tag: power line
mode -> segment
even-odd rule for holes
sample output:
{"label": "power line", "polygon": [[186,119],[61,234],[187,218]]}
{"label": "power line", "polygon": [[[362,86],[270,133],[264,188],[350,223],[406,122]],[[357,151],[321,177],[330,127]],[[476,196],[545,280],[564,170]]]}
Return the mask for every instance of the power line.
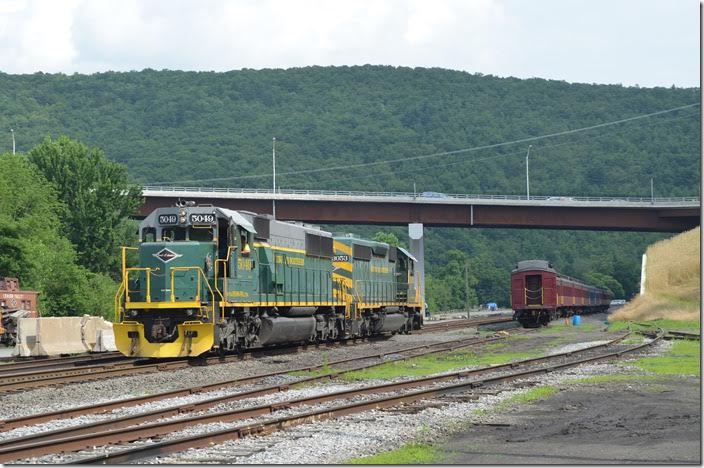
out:
{"label": "power line", "polygon": [[[468,162],[465,160],[442,163],[435,163],[431,166],[418,168],[414,167],[413,169],[388,171],[362,175],[355,175],[355,180],[365,178],[375,177],[387,175],[391,175],[415,173],[429,169],[451,166]],[[586,141],[581,141],[570,141],[546,145],[534,146],[532,151],[538,155],[540,151],[551,149],[564,146],[577,145],[583,145],[589,143]],[[472,163],[492,160],[505,157],[520,155],[525,155],[525,150],[521,149],[520,151],[495,154],[489,156],[471,159]],[[698,115],[698,112],[656,121],[637,128],[643,128],[653,125],[657,125],[670,122],[684,118]],[[612,136],[627,131],[631,131],[631,129],[621,129],[611,132],[597,135],[587,136],[582,136],[581,140],[587,140]]]}
{"label": "power line", "polygon": [[[345,169],[349,169],[416,160],[467,153],[496,148],[522,143],[531,142],[562,136],[569,135],[625,123],[699,106],[700,102],[654,112],[594,125],[537,136],[523,138],[510,141],[473,147],[424,155],[406,157],[389,160],[377,161],[340,166],[302,170],[279,173],[280,176],[307,174],[318,173]],[[263,174],[227,177],[161,182],[147,184],[156,185],[202,182],[213,182],[231,180],[238,180],[265,177],[270,177],[271,173]]]}

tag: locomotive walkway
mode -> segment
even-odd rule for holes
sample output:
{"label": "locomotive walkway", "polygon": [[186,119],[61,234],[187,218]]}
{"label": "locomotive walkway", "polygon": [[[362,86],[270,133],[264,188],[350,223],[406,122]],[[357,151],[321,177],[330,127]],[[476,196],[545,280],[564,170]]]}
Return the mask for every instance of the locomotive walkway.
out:
{"label": "locomotive walkway", "polygon": [[573,197],[501,195],[459,194],[388,192],[368,192],[278,189],[274,195],[273,190],[237,188],[176,187],[148,186],[143,188],[144,203],[140,210],[140,216],[145,216],[156,208],[172,206],[179,201],[194,201],[198,204],[210,204],[236,210],[245,210],[257,213],[272,213],[272,200],[276,202],[277,218],[325,224],[354,224],[405,225],[411,223],[421,223],[428,226],[558,229],[674,232],[692,229],[700,224],[700,199],[696,197]]}

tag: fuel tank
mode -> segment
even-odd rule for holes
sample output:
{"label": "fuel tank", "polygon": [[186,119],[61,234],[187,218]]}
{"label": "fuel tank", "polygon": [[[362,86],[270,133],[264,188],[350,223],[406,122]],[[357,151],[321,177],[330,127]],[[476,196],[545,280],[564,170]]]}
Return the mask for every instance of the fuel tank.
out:
{"label": "fuel tank", "polygon": [[399,330],[403,326],[407,319],[404,315],[399,313],[393,314],[386,314],[383,320],[379,320],[374,327],[374,332],[376,333],[391,332]]}
{"label": "fuel tank", "polygon": [[288,342],[296,342],[307,341],[310,337],[314,335],[316,322],[314,317],[300,317],[292,318],[291,317],[262,317],[259,335],[259,341],[262,346]]}

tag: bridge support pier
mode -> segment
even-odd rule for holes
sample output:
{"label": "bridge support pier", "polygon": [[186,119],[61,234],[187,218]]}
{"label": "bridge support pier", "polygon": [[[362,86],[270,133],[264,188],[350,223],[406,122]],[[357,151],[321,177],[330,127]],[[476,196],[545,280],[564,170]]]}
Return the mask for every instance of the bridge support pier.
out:
{"label": "bridge support pier", "polygon": [[415,274],[415,284],[416,290],[419,290],[423,301],[421,310],[424,315],[425,311],[425,286],[424,263],[424,249],[423,245],[424,229],[422,223],[412,223],[408,225],[408,229],[410,241],[410,251],[417,261],[417,266]]}

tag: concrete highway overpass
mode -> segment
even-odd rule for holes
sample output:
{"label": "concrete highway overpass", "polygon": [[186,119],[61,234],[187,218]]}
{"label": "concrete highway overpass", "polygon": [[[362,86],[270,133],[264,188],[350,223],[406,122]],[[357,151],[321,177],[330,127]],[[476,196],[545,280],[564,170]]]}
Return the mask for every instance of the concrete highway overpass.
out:
{"label": "concrete highway overpass", "polygon": [[277,190],[275,196],[271,190],[252,189],[173,187],[148,186],[143,189],[144,203],[140,210],[140,216],[145,216],[155,208],[172,206],[180,200],[260,213],[272,213],[272,199],[276,202],[277,219],[301,221],[320,224],[406,225],[419,222],[428,227],[466,227],[630,231],[681,232],[700,225],[701,207],[699,197],[656,198],[614,197],[559,197],[506,195],[434,194],[427,196],[412,193],[303,190]]}

